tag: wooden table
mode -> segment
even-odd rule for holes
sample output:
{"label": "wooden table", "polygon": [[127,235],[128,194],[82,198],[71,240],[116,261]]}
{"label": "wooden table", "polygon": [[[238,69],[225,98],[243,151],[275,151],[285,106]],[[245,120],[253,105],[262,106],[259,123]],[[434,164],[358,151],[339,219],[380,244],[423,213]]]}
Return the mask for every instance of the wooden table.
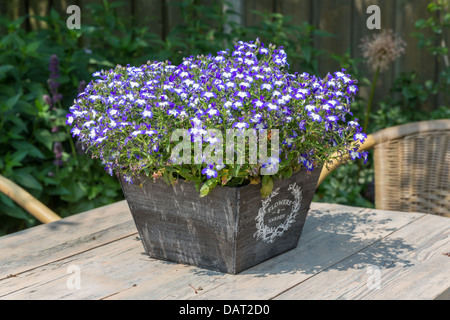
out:
{"label": "wooden table", "polygon": [[313,203],[297,248],[236,275],[224,274],[189,266],[152,259],[145,255],[126,202],[122,201],[114,204],[79,214],[48,224],[35,227],[0,238],[0,299],[210,299],[221,300],[262,299],[441,299],[450,297],[450,218],[418,213],[394,212],[320,203]]}

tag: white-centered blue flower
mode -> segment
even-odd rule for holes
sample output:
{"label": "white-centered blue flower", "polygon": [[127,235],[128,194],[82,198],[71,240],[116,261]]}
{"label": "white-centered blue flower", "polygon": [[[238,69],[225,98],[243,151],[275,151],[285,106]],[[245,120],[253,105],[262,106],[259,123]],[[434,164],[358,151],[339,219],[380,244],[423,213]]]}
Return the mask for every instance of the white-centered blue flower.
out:
{"label": "white-centered blue flower", "polygon": [[245,91],[239,91],[235,93],[235,96],[239,97],[241,99],[250,98],[251,96],[251,94],[249,92]]}
{"label": "white-centered blue flower", "polygon": [[316,122],[320,123],[322,121],[322,117],[318,114],[313,112],[309,112],[308,114],[311,119]]}
{"label": "white-centered blue flower", "polygon": [[144,106],[146,103],[147,102],[143,99],[138,99],[134,102],[139,106]]}
{"label": "white-centered blue flower", "polygon": [[212,108],[207,109],[206,112],[210,118],[214,116],[218,116],[220,113],[217,109],[210,107]]}
{"label": "white-centered blue flower", "polygon": [[232,108],[236,110],[243,107],[243,103],[240,101],[236,101],[232,104]]}
{"label": "white-centered blue flower", "polygon": [[65,117],[67,117],[66,122],[66,124],[71,125],[72,125],[72,124],[74,120],[74,116],[70,114],[69,114]]}
{"label": "white-centered blue flower", "polygon": [[204,140],[207,142],[211,144],[212,145],[219,143],[222,140],[217,137],[208,137]]}
{"label": "white-centered blue flower", "polygon": [[279,165],[280,159],[277,157],[273,156],[269,158],[267,162],[262,164],[262,167],[266,169],[268,173],[273,174],[277,173],[279,169]]}
{"label": "white-centered blue flower", "polygon": [[145,130],[145,131],[144,133],[150,136],[158,133],[157,130]]}
{"label": "white-centered blue flower", "polygon": [[95,124],[95,121],[91,120],[86,122],[81,126],[85,127],[89,127]]}
{"label": "white-centered blue flower", "polygon": [[312,162],[308,160],[305,160],[303,164],[304,164],[305,168],[309,171],[312,171],[314,168],[314,166]]}
{"label": "white-centered blue flower", "polygon": [[269,83],[263,83],[261,86],[261,90],[268,90],[268,91],[272,90],[273,86]]}
{"label": "white-centered blue flower", "polygon": [[349,153],[350,156],[352,160],[359,159],[361,158],[361,153],[356,150],[358,149],[352,149],[354,150],[350,150]]}
{"label": "white-centered blue flower", "polygon": [[103,98],[99,95],[90,95],[88,99],[89,99],[90,102],[95,102],[100,99]]}
{"label": "white-centered blue flower", "polygon": [[71,129],[70,133],[71,132],[73,136],[77,136],[80,135],[81,131],[77,126],[75,126]]}
{"label": "white-centered blue flower", "polygon": [[214,170],[214,165],[208,165],[207,167],[202,170],[202,174],[204,174],[206,175],[208,179],[215,178],[216,178],[218,174],[216,170]]}
{"label": "white-centered blue flower", "polygon": [[235,128],[239,129],[240,130],[249,128],[249,124],[246,122],[237,122],[235,123],[234,123],[232,127]]}
{"label": "white-centered blue flower", "polygon": [[140,84],[138,82],[132,81],[129,83],[131,88],[136,88],[140,86]]}
{"label": "white-centered blue flower", "polygon": [[315,110],[317,108],[313,105],[309,104],[310,105],[305,106],[305,110],[308,110],[306,111],[311,112]]}
{"label": "white-centered blue flower", "polygon": [[213,92],[203,92],[201,96],[204,98],[206,98],[208,100],[212,98],[216,98],[217,96],[217,94]]}
{"label": "white-centered blue flower", "polygon": [[176,109],[171,109],[167,111],[168,116],[169,115],[173,115],[171,116],[177,117],[179,115],[180,111]]}
{"label": "white-centered blue flower", "polygon": [[347,91],[349,94],[353,94],[357,92],[358,90],[357,86],[353,85],[349,85],[351,86],[348,86]]}
{"label": "white-centered blue flower", "polygon": [[146,133],[145,132],[145,130],[136,130],[132,132],[131,135],[133,135],[135,137],[139,135],[140,134]]}
{"label": "white-centered blue flower", "polygon": [[364,141],[367,137],[367,134],[366,134],[362,132],[358,132],[360,133],[355,133],[353,137],[354,141],[358,141],[358,140],[362,143],[364,143]]}
{"label": "white-centered blue flower", "polygon": [[153,116],[153,114],[151,110],[145,109],[141,114],[143,118],[152,118]]}
{"label": "white-centered blue flower", "polygon": [[269,102],[266,104],[266,108],[270,111],[275,111],[279,109],[278,105],[271,102]]}
{"label": "white-centered blue flower", "polygon": [[329,120],[328,121],[336,123],[339,119],[336,115],[330,115],[328,116],[325,117]]}
{"label": "white-centered blue flower", "polygon": [[351,121],[348,122],[348,125],[354,127],[358,127],[359,125],[360,124],[356,121],[351,120]]}
{"label": "white-centered blue flower", "polygon": [[226,101],[223,106],[225,106],[223,107],[227,109],[231,107],[232,107],[233,103],[234,102],[228,101]]}
{"label": "white-centered blue flower", "polygon": [[123,178],[124,176],[124,181],[130,184],[133,184],[132,178],[130,176],[124,175]]}

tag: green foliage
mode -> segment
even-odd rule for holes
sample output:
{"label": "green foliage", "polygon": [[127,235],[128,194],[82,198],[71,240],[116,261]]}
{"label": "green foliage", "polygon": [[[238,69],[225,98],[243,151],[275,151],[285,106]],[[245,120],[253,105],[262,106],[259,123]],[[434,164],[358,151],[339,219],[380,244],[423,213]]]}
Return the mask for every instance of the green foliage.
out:
{"label": "green foliage", "polygon": [[260,38],[263,43],[275,43],[284,48],[289,58],[290,69],[301,72],[305,72],[313,74],[318,74],[318,58],[328,52],[314,47],[314,39],[318,37],[330,37],[334,35],[321,30],[305,21],[300,24],[291,24],[292,17],[277,13],[265,13],[253,10],[253,13],[261,18],[260,22],[243,30],[243,34],[242,38],[250,40],[251,39]]}
{"label": "green foliage", "polygon": [[[48,27],[26,33],[24,26],[27,16],[12,21],[0,16],[0,31],[2,35],[0,43],[0,174],[17,183],[50,208],[62,216],[73,214],[116,201],[123,198],[120,186],[114,177],[109,176],[99,164],[81,152],[65,127],[65,116],[83,82],[88,83],[94,71],[111,68],[118,64],[128,64],[139,65],[149,60],[170,60],[178,64],[184,56],[215,52],[231,46],[237,38],[253,40],[257,37],[283,45],[297,68],[312,72],[317,71],[317,57],[324,53],[313,47],[313,36],[329,36],[306,23],[299,26],[291,24],[288,17],[279,14],[271,15],[255,12],[263,18],[260,24],[245,29],[233,21],[237,14],[229,4],[223,11],[225,1],[214,1],[206,5],[204,1],[186,0],[167,3],[180,9],[181,20],[176,23],[164,38],[137,24],[134,17],[124,16],[121,11],[126,2],[103,1],[90,4],[82,14],[92,17],[83,21],[81,29],[67,29],[66,24],[67,16],[59,14],[53,9],[48,16],[33,16],[37,20],[45,23]],[[0,235],[35,225],[38,221],[4,195],[0,193]],[[52,106],[43,96],[51,96],[48,81],[50,76],[49,62],[52,55],[56,55],[59,60],[58,92],[63,98]],[[238,183],[241,178],[230,175],[228,184]],[[62,151],[57,160],[55,150],[60,143]],[[148,22],[152,22],[155,17],[148,17]]]}
{"label": "green foliage", "polygon": [[[370,115],[367,132],[371,133],[386,128],[411,122],[436,119],[450,119],[449,95],[450,81],[450,68],[448,62],[448,46],[443,35],[449,32],[450,23],[449,2],[445,0],[431,1],[427,8],[431,16],[426,19],[419,19],[415,24],[416,32],[411,34],[418,39],[418,49],[428,51],[437,57],[439,72],[437,79],[422,79],[416,70],[399,73],[385,98],[381,100]],[[331,202],[366,207],[373,207],[373,159],[370,153],[368,164],[364,166],[349,165],[340,167],[328,176],[326,180],[321,184],[315,194],[314,201]],[[353,59],[346,60],[345,57],[335,57],[340,60],[342,64],[346,63],[355,73],[358,80],[371,84],[366,78],[359,73]],[[355,112],[356,117],[361,118],[365,101],[356,101],[352,108]],[[436,102],[442,104],[430,111],[423,108],[426,103],[434,106]],[[428,34],[423,33],[427,30]]]}
{"label": "green foliage", "polygon": [[186,0],[182,1],[169,2],[169,6],[180,9],[181,21],[171,29],[166,39],[161,41],[163,49],[161,52],[165,54],[167,58],[175,64],[181,63],[183,57],[209,53],[214,54],[219,51],[227,48],[231,48],[234,40],[238,35],[238,25],[232,22],[237,13],[231,10],[229,5],[224,11],[224,1],[212,1],[207,4],[203,1],[195,0]]}
{"label": "green foliage", "polygon": [[[93,63],[92,56],[101,61],[96,55],[88,54],[84,49],[79,47],[80,32],[67,29],[64,20],[53,10],[48,17],[38,17],[53,27],[27,33],[21,26],[24,21],[23,17],[13,22],[1,19],[1,27],[7,34],[0,40],[0,174],[12,180],[59,214],[63,216],[91,209],[121,199],[120,187],[116,180],[104,174],[104,170],[88,157],[77,155],[74,142],[65,127],[66,110],[76,93],[81,81],[89,79],[92,67],[99,68],[99,63]],[[38,221],[3,194],[0,199],[0,235],[34,225]],[[49,59],[55,53],[59,58],[59,92],[64,98],[51,106],[43,97],[49,93]],[[57,166],[54,147],[62,144],[61,159],[64,163]]]}
{"label": "green foliage", "polygon": [[[66,16],[52,10],[48,16],[34,18],[46,23],[48,27],[30,32],[24,30],[25,16],[12,21],[0,16],[0,132],[0,174],[10,178],[55,211],[64,216],[122,199],[122,193],[116,180],[108,175],[100,165],[81,152],[64,127],[65,115],[83,81],[90,82],[93,71],[112,68],[118,64],[140,65],[149,60],[170,60],[178,64],[184,56],[215,52],[232,46],[235,39],[253,40],[259,37],[262,42],[283,46],[289,58],[291,72],[300,71],[316,74],[318,70],[318,57],[325,56],[334,59],[354,77],[359,80],[359,86],[370,85],[370,81],[357,68],[359,62],[348,53],[342,56],[321,50],[313,45],[316,38],[332,36],[307,23],[294,24],[290,17],[277,13],[252,12],[260,18],[258,24],[245,28],[232,21],[238,15],[229,8],[223,11],[224,1],[214,1],[184,0],[166,2],[180,10],[180,20],[173,26],[167,26],[168,35],[161,37],[139,23],[134,18],[122,15],[124,3],[103,0],[90,5],[82,15],[91,17],[90,22],[83,19],[81,30],[66,28]],[[450,118],[449,103],[450,69],[448,63],[448,49],[444,36],[448,31],[450,17],[447,0],[435,0],[428,7],[431,17],[419,20],[415,23],[419,49],[428,51],[438,58],[440,72],[438,79],[420,79],[414,69],[399,75],[385,100],[376,105],[370,119],[368,133],[388,126],[425,119]],[[326,180],[317,191],[315,200],[363,206],[369,206],[371,202],[365,194],[373,179],[371,165],[359,166],[342,166]],[[37,221],[7,197],[0,193],[0,235],[35,225]],[[47,81],[49,77],[49,59],[56,54],[60,61],[59,92],[63,98],[52,108],[44,98],[50,91]],[[419,106],[431,99],[442,101],[442,105],[432,112],[424,113]],[[362,119],[366,101],[357,98],[351,107],[357,118]],[[54,149],[56,142],[62,145],[61,166],[56,165]],[[239,183],[238,178],[229,174],[230,183]],[[182,172],[187,176],[195,176],[195,172]],[[148,22],[154,23],[154,17],[148,16]],[[60,127],[59,131],[53,132],[55,127]],[[166,177],[170,182],[170,173]]]}

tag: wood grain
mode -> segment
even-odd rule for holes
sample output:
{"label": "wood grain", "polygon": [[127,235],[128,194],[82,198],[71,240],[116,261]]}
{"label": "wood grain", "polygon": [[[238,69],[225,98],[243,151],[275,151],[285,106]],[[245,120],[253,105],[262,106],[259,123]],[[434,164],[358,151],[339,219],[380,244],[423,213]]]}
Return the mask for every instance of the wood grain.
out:
{"label": "wood grain", "polygon": [[[298,247],[236,275],[227,274],[195,267],[152,259],[144,254],[144,249],[135,229],[126,203],[122,201],[114,205],[73,216],[51,224],[39,226],[26,231],[0,238],[0,299],[244,299],[431,299],[443,297],[450,286],[450,258],[444,254],[450,246],[450,219],[427,214],[376,210],[322,203],[312,203]],[[367,284],[371,274],[367,272],[369,266],[379,267],[381,274],[380,289],[368,289]],[[80,271],[80,290],[67,287],[70,266],[78,266]],[[89,235],[96,235],[94,240]]]}
{"label": "wood grain", "polygon": [[117,203],[68,217],[58,221],[41,225],[5,236],[0,238],[0,280],[12,274],[18,274],[56,260],[93,248],[129,235],[138,234],[131,217],[126,201],[122,201]]}
{"label": "wood grain", "polygon": [[[419,299],[432,299],[450,286],[450,259],[442,254],[442,249],[450,246],[450,229],[448,224],[441,224],[442,219],[432,215],[425,215],[402,228],[393,232],[373,245],[362,250],[345,260],[327,269],[276,298],[281,299]],[[373,267],[379,268],[380,280],[378,289],[373,284]]]}
{"label": "wood grain", "polygon": [[[121,181],[121,184],[142,241],[148,255],[155,258],[202,267],[207,269],[236,274],[263,261],[296,247],[313,197],[320,169],[315,170],[311,174],[304,169],[287,179],[275,179],[273,193],[266,200],[268,208],[262,209],[261,185],[247,185],[239,188],[217,187],[205,197],[200,197],[193,183],[179,181],[172,186],[160,180],[156,182],[136,178],[133,184]],[[254,236],[258,233],[271,233],[270,239]],[[294,186],[298,192],[298,200],[294,193]]]}

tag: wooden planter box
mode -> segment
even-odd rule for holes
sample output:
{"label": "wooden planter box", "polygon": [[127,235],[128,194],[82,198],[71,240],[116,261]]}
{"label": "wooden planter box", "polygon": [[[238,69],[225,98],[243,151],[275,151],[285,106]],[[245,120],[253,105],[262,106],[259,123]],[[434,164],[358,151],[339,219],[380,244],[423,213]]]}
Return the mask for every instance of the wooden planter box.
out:
{"label": "wooden planter box", "polygon": [[120,179],[122,188],[146,252],[150,257],[180,263],[192,265],[221,272],[235,274],[282,253],[297,246],[316,186],[321,169],[316,169],[311,173],[302,170],[286,180],[275,180],[273,192],[266,199],[262,199],[260,192],[261,185],[250,185],[234,188],[218,186],[205,197],[201,198],[193,183],[179,180],[175,186],[168,185],[160,178],[156,183],[148,179],[141,187],[142,180],[136,179],[132,185]]}

